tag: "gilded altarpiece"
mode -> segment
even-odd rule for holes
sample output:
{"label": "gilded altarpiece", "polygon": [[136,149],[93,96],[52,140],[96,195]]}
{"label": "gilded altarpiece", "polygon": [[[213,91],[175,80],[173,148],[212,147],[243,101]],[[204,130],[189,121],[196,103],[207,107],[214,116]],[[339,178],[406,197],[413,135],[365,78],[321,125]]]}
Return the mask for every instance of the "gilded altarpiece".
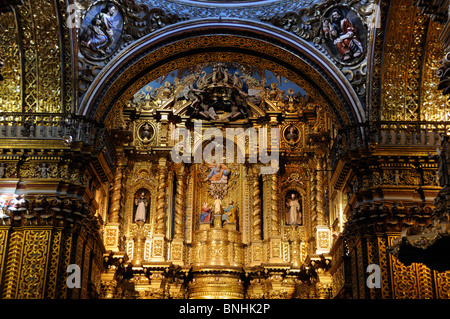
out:
{"label": "gilded altarpiece", "polygon": [[[156,80],[135,94],[134,98],[112,115],[109,124],[120,130],[127,128],[130,136],[118,158],[123,168],[116,173],[112,198],[114,216],[118,215],[118,226],[109,222],[105,229],[118,229],[105,237],[112,243],[118,243],[122,226],[124,240],[123,247],[119,244],[116,251],[123,250],[136,273],[131,281],[139,285],[140,296],[147,298],[173,296],[195,298],[261,298],[309,298],[330,289],[325,274],[311,286],[299,278],[307,273],[307,263],[326,265],[324,259],[331,245],[330,231],[325,218],[326,204],[326,146],[329,140],[329,131],[333,124],[328,108],[309,97],[305,97],[302,89],[287,80],[279,79],[269,73],[265,74],[273,83],[251,76],[253,67],[221,62],[201,64],[191,69],[184,78],[174,77],[175,72],[167,76],[164,81]],[[183,286],[183,292],[171,284],[159,289],[156,283],[164,284],[165,268],[194,278]],[[138,200],[145,202],[145,219],[137,220]],[[275,162],[259,162],[265,151],[270,151]],[[243,271],[247,273],[248,283],[242,281]],[[266,290],[269,282],[274,286],[274,290]],[[147,279],[144,275],[148,270],[153,274]],[[176,136],[183,131],[182,143]],[[284,90],[282,85],[296,87]],[[270,172],[273,164],[277,168]]]}

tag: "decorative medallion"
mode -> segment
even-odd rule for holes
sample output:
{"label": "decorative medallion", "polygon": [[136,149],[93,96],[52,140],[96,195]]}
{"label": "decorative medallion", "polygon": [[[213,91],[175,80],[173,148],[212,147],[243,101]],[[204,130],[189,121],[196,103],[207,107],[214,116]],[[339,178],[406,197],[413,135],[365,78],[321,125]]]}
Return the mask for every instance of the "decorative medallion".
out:
{"label": "decorative medallion", "polygon": [[283,131],[283,136],[286,142],[292,145],[293,145],[299,142],[300,140],[300,130],[294,125],[289,125],[285,127]]}
{"label": "decorative medallion", "polygon": [[139,139],[143,144],[147,144],[151,141],[152,141],[155,135],[156,130],[153,123],[147,122],[143,122],[137,129],[137,135]]}
{"label": "decorative medallion", "polygon": [[324,18],[322,24],[324,42],[324,46],[333,57],[339,62],[343,64],[352,65],[361,62],[364,58],[365,54],[364,49],[366,46],[366,33],[365,28],[359,16],[352,10],[346,7],[340,6],[331,6],[324,14]]}
{"label": "decorative medallion", "polygon": [[124,23],[124,19],[119,6],[111,2],[99,2],[88,9],[84,17],[81,27],[79,40],[81,52],[87,57],[94,60],[102,60],[110,56],[116,49],[121,39]]}

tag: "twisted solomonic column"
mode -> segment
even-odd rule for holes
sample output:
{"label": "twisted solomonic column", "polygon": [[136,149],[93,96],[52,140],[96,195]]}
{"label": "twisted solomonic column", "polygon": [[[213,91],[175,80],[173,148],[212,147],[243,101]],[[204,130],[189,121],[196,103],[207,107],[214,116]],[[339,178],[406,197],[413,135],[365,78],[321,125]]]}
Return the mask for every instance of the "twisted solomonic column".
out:
{"label": "twisted solomonic column", "polygon": [[251,177],[252,185],[252,196],[253,200],[252,205],[252,233],[253,239],[257,239],[257,240],[261,239],[261,202],[260,189],[258,175],[254,173]]}
{"label": "twisted solomonic column", "polygon": [[168,170],[166,166],[166,160],[160,160],[158,168],[158,181],[157,196],[156,205],[155,230],[155,234],[164,235],[165,231],[165,200],[166,192],[167,178]]}
{"label": "twisted solomonic column", "polygon": [[176,172],[177,179],[176,182],[176,190],[175,205],[174,228],[174,238],[182,238],[183,232],[183,222],[185,207],[185,177],[186,175],[184,166],[181,166]]}
{"label": "twisted solomonic column", "polygon": [[279,235],[280,233],[280,229],[278,211],[278,178],[277,174],[272,174],[271,177],[271,227],[271,231],[273,235]]}
{"label": "twisted solomonic column", "polygon": [[119,221],[119,215],[121,206],[122,192],[122,184],[123,170],[123,166],[119,165],[118,165],[114,176],[111,202],[110,215],[109,219],[110,223],[118,223]]}

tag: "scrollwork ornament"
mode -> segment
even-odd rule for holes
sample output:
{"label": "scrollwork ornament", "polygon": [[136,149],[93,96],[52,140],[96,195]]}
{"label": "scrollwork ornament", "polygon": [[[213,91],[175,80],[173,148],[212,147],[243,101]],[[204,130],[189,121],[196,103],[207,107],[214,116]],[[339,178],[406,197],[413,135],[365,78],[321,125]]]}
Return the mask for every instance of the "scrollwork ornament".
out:
{"label": "scrollwork ornament", "polygon": [[97,1],[85,8],[82,14],[82,22],[78,38],[81,51],[79,62],[81,66],[79,70],[79,93],[81,98],[103,67],[113,59],[118,53],[122,51],[132,43],[142,37],[168,25],[176,23],[186,18],[173,13],[169,13],[159,8],[151,7],[147,4],[143,3],[139,3],[135,0],[120,0],[118,1]]}

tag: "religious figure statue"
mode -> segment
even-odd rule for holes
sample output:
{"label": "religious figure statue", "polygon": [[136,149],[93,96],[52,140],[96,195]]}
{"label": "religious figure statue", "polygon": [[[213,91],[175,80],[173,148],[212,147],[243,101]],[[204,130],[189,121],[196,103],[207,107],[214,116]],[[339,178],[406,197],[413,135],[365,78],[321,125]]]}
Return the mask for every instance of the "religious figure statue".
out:
{"label": "religious figure statue", "polygon": [[450,147],[449,138],[446,134],[440,133],[441,141],[441,149],[437,148],[438,160],[438,174],[439,184],[441,187],[450,186]]}
{"label": "religious figure statue", "polygon": [[94,17],[92,20],[90,25],[85,29],[83,31],[80,36],[81,44],[88,48],[92,50],[100,53],[105,56],[104,46],[105,47],[108,41],[108,37],[104,32],[101,27],[101,19]]}
{"label": "religious figure statue", "polygon": [[108,44],[110,45],[113,41],[113,37],[115,28],[114,17],[116,12],[116,8],[114,4],[112,3],[108,3],[97,15],[96,17],[100,19],[102,23],[102,25],[108,38]]}
{"label": "religious figure statue", "polygon": [[[229,73],[229,70],[224,63],[212,64],[212,71],[208,73],[202,70],[200,77],[196,77],[196,81],[185,86],[181,91],[177,89],[176,100],[183,99],[191,102],[189,106],[192,110],[191,116],[197,117],[211,121],[230,121],[235,120],[242,116],[248,118],[247,114],[249,94],[245,92],[248,90],[239,76],[239,72],[235,70],[234,74]],[[229,113],[225,115],[219,116],[223,113]]]}
{"label": "religious figure statue", "polygon": [[222,202],[219,196],[220,195],[216,195],[215,197],[214,204],[214,215],[221,215],[222,213]]}
{"label": "religious figure statue", "polygon": [[245,99],[249,95],[243,91],[238,85],[232,84],[234,85],[226,84],[225,87],[232,89],[234,90],[230,91],[231,95],[230,102],[230,106],[231,112],[226,116],[222,119],[228,121],[233,120],[237,118],[241,115],[242,115],[247,118],[247,115],[245,111],[245,107],[248,105]]}
{"label": "religious figure statue", "polygon": [[212,210],[210,206],[209,206],[207,202],[204,202],[203,205],[200,216],[200,222],[203,223],[211,223],[212,219],[211,218]]}
{"label": "religious figure statue", "polygon": [[286,201],[287,210],[286,213],[286,224],[289,225],[302,225],[301,206],[297,198],[295,193],[291,193],[291,198]]}
{"label": "religious figure statue", "polygon": [[85,46],[93,51],[101,54],[102,55],[106,55],[111,48],[114,42],[115,22],[116,8],[113,3],[107,3],[101,11],[96,14],[89,25],[83,29],[80,35],[81,45]]}
{"label": "religious figure statue", "polygon": [[145,194],[146,193],[142,192],[139,198],[135,199],[135,205],[137,205],[136,212],[134,220],[134,222],[142,221],[145,222],[146,220],[146,209],[148,202],[146,198],[145,199]]}
{"label": "religious figure statue", "polygon": [[47,178],[48,169],[49,169],[46,163],[43,163],[40,167],[41,178]]}
{"label": "religious figure statue", "polygon": [[331,40],[335,46],[338,52],[340,57],[343,61],[347,61],[353,58],[360,56],[363,52],[363,47],[358,37],[358,31],[350,20],[344,17],[342,11],[338,9],[333,9],[330,19],[326,19],[323,24],[323,30],[325,34],[325,37]]}
{"label": "religious figure statue", "polygon": [[149,124],[147,123],[145,123],[141,134],[141,138],[145,140],[151,139],[152,135],[151,128]]}
{"label": "religious figure statue", "polygon": [[214,110],[214,108],[210,106],[206,103],[203,103],[203,98],[204,90],[199,89],[194,87],[194,83],[192,83],[185,87],[177,97],[177,99],[183,97],[191,102],[190,108],[193,110],[191,115],[195,116],[200,115],[206,119],[213,120],[217,119],[217,115]]}
{"label": "religious figure statue", "polygon": [[230,200],[229,205],[227,208],[223,208],[224,213],[222,216],[222,221],[231,223],[235,223],[236,221],[236,209],[234,206],[234,202]]}

